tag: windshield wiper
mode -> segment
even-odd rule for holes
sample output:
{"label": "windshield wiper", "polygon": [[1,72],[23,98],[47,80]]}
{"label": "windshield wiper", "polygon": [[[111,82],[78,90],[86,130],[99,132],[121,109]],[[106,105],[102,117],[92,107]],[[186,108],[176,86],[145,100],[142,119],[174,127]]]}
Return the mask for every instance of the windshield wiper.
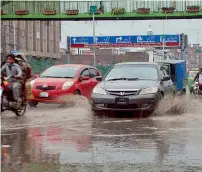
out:
{"label": "windshield wiper", "polygon": [[62,77],[54,77],[57,78],[74,78],[72,77],[67,77],[69,76],[65,77],[66,76]]}
{"label": "windshield wiper", "polygon": [[39,76],[39,78],[54,78],[51,76]]}
{"label": "windshield wiper", "polygon": [[124,77],[126,78],[122,77],[123,78],[113,78],[106,81],[111,81],[124,80],[138,80],[138,78],[128,78]]}
{"label": "windshield wiper", "polygon": [[40,78],[74,78],[72,77],[65,77],[53,76],[40,76]]}

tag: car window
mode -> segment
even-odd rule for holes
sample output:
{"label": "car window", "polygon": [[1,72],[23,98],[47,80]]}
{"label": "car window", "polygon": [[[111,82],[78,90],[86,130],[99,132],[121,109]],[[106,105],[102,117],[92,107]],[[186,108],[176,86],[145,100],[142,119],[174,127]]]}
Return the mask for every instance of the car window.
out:
{"label": "car window", "polygon": [[41,73],[39,77],[42,78],[74,78],[76,75],[79,69],[78,67],[70,66],[53,66],[49,68],[42,73]]}
{"label": "car window", "polygon": [[166,71],[167,70],[163,70],[164,76],[167,77],[169,76]]}
{"label": "car window", "polygon": [[129,64],[124,65],[115,65],[110,71],[105,78],[105,80],[108,80],[116,78],[135,78],[145,80],[158,80],[159,76],[158,75],[157,67],[154,65],[147,65],[131,64]]}
{"label": "car window", "polygon": [[163,70],[160,70],[160,76],[161,78],[165,77]]}
{"label": "car window", "polygon": [[89,70],[89,77],[92,78],[100,75],[98,73],[95,69],[91,68]]}
{"label": "car window", "polygon": [[86,69],[82,71],[81,76],[89,76],[89,71],[90,70]]}
{"label": "car window", "polygon": [[170,66],[168,65],[163,65],[163,67],[165,70],[168,75],[170,72]]}

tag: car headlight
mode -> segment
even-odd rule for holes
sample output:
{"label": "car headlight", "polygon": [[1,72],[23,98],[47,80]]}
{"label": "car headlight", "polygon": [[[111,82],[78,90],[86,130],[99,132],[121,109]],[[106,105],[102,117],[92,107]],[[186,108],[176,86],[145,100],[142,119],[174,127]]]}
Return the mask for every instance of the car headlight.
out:
{"label": "car headlight", "polygon": [[140,95],[151,94],[157,93],[158,91],[158,87],[149,87],[151,88],[146,88],[142,90],[141,89]]}
{"label": "car headlight", "polygon": [[30,84],[31,88],[33,88],[35,81],[36,80],[32,80],[31,82],[30,80]]}
{"label": "car headlight", "polygon": [[93,90],[94,95],[95,94],[99,94],[106,95],[107,94],[105,90],[105,89],[99,87],[95,87]]}
{"label": "car headlight", "polygon": [[63,90],[66,89],[70,88],[73,84],[75,82],[67,81],[69,82],[65,82],[62,87]]}

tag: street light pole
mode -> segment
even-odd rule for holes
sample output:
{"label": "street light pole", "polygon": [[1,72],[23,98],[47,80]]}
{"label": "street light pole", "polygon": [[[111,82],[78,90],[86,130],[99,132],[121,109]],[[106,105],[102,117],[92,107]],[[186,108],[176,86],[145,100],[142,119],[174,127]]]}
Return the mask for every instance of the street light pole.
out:
{"label": "street light pole", "polygon": [[164,24],[164,19],[163,22],[163,36],[164,34],[163,43],[163,58],[165,61],[165,37]]}
{"label": "street light pole", "polygon": [[95,35],[95,15],[93,11],[93,41],[94,55],[94,68],[96,65],[96,59],[95,50],[96,52],[95,46],[96,42]]}
{"label": "street light pole", "polygon": [[13,30],[14,40],[13,39],[14,46],[14,50],[16,50],[16,29],[15,31],[16,27],[15,20],[13,22],[13,26],[14,32]]}
{"label": "street light pole", "polygon": [[197,61],[197,67],[199,67],[199,55],[198,51],[199,47],[198,34],[199,36],[199,30],[197,30],[197,57],[196,55]]}
{"label": "street light pole", "polygon": [[197,67],[201,67],[199,65],[199,51],[198,53],[199,47],[199,38],[198,38],[200,30],[202,30],[202,28],[198,28],[200,29],[191,29],[189,30],[196,31],[197,41],[196,40],[197,46],[196,56],[197,60]]}

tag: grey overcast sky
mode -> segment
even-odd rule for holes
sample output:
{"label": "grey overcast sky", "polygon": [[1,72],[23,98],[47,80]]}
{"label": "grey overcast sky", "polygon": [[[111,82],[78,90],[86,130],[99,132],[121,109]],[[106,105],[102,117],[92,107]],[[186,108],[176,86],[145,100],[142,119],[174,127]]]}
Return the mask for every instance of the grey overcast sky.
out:
{"label": "grey overcast sky", "polygon": [[[130,35],[145,35],[150,24],[154,34],[162,34],[163,32],[163,20],[146,20],[144,21],[96,21],[96,36],[103,35],[103,36]],[[190,43],[194,44],[197,43],[197,29],[198,31],[198,39],[200,44],[202,44],[202,19],[195,19],[193,20],[164,20],[164,33],[167,34],[178,34],[183,33],[188,34],[188,38]],[[66,37],[69,36],[92,36],[93,32],[92,25],[93,27],[93,22],[91,21],[86,22],[80,21],[62,21],[62,30],[61,37],[62,39],[61,44],[61,48],[65,48],[66,46]]]}

